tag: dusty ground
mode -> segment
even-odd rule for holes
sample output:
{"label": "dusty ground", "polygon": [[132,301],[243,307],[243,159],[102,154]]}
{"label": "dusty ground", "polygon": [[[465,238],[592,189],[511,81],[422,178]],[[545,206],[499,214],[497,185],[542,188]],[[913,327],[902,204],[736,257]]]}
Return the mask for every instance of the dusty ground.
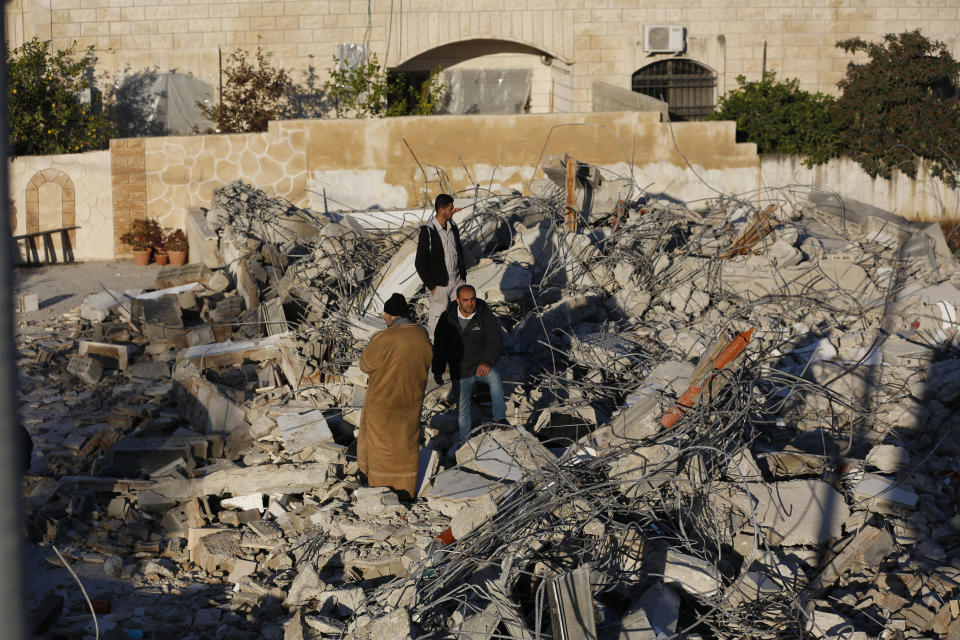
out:
{"label": "dusty ground", "polygon": [[136,267],[132,260],[119,260],[40,266],[22,266],[15,268],[15,295],[32,292],[38,296],[40,310],[17,317],[18,325],[25,321],[47,320],[79,307],[86,296],[108,289],[120,290],[151,287],[160,268],[154,264],[146,267]]}

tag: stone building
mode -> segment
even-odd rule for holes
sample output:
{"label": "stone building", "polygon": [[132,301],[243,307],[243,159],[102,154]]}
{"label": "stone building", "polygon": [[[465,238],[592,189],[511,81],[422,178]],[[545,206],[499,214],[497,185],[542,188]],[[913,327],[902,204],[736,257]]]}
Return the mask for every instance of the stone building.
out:
{"label": "stone building", "polygon": [[8,42],[14,46],[33,36],[52,40],[55,47],[94,45],[107,78],[149,79],[149,83],[118,82],[134,91],[149,85],[168,130],[186,130],[196,98],[215,99],[225,59],[237,48],[254,50],[258,45],[275,54],[274,63],[294,70],[294,78],[306,84],[312,70],[315,82],[323,81],[335,55],[348,61],[373,51],[386,67],[421,77],[438,64],[445,67],[452,113],[555,113],[629,109],[665,109],[643,94],[667,101],[672,120],[699,119],[715,105],[717,97],[735,86],[738,74],[757,80],[764,69],[776,71],[781,78],[798,78],[804,89],[833,93],[850,57],[834,45],[839,40],[855,36],[876,40],[888,33],[919,29],[927,36],[947,43],[955,56],[960,56],[960,0],[770,0],[764,3],[741,0],[309,0],[258,2],[239,0],[14,0],[5,3]]}

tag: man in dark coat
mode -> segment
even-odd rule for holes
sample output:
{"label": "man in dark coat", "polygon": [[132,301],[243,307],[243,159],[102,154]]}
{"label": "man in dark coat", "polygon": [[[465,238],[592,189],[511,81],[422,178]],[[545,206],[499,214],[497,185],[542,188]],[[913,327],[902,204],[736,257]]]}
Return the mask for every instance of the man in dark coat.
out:
{"label": "man in dark coat", "polygon": [[458,416],[459,434],[455,448],[462,446],[468,438],[472,427],[471,404],[472,389],[477,380],[483,380],[489,384],[494,421],[505,421],[506,411],[502,380],[495,366],[502,353],[503,347],[502,329],[497,319],[483,300],[477,300],[475,288],[465,284],[456,290],[456,299],[450,303],[439,319],[435,331],[432,369],[437,383],[441,384],[443,371],[449,364],[451,379],[459,383]]}
{"label": "man in dark coat", "polygon": [[440,193],[435,200],[435,217],[420,229],[415,264],[417,272],[430,294],[427,327],[428,335],[433,339],[436,322],[447,306],[455,297],[457,287],[466,280],[466,271],[459,231],[452,218],[459,209],[455,208],[452,196]]}

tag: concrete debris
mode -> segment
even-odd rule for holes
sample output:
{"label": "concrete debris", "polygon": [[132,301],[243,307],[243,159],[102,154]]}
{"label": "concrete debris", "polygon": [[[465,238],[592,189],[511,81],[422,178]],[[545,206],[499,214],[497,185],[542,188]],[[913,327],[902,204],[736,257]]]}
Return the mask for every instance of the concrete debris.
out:
{"label": "concrete debris", "polygon": [[720,588],[720,575],[716,568],[706,560],[670,549],[666,554],[662,575],[666,581],[676,584],[687,593],[692,595],[709,597],[717,593]]}
{"label": "concrete debris", "polygon": [[[36,452],[24,480],[24,520],[32,542],[56,546],[88,576],[112,578],[93,595],[114,602],[100,631],[151,629],[151,637],[306,638],[591,637],[643,640],[667,637],[714,638],[960,638],[960,572],[955,563],[960,527],[960,275],[938,226],[912,224],[892,214],[802,189],[762,192],[755,203],[721,198],[695,212],[578,163],[576,189],[590,224],[569,232],[563,195],[544,183],[542,196],[460,194],[458,218],[471,282],[505,327],[505,353],[497,365],[505,381],[508,420],[495,423],[482,387],[474,397],[479,426],[456,452],[457,412],[446,401],[450,383],[427,389],[417,500],[402,500],[390,489],[364,486],[355,459],[356,427],[367,389],[356,362],[390,293],[404,293],[422,323],[428,302],[413,269],[417,229],[429,214],[383,218],[383,212],[315,213],[238,182],[216,190],[210,209],[188,211],[193,265],[163,268],[139,289],[101,291],[61,318],[37,321],[36,292],[19,297],[18,364],[21,415]],[[75,609],[58,620],[58,637],[92,637],[88,616]],[[721,357],[740,335],[747,344],[735,359]],[[128,606],[130,592],[153,600]]]}

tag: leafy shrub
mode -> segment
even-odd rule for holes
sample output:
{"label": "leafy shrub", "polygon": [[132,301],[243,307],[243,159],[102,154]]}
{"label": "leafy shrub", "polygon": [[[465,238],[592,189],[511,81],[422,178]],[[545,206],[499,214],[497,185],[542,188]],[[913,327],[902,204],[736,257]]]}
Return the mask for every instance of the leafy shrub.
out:
{"label": "leafy shrub", "polygon": [[270,61],[271,54],[258,47],[254,62],[247,60],[248,52],[238,49],[232,53],[223,71],[225,78],[219,104],[213,106],[199,100],[196,105],[203,115],[215,124],[214,133],[237,133],[265,131],[270,120],[279,118],[284,106],[284,98],[290,83],[288,72],[284,69],[275,69]]}
{"label": "leafy shrub", "polygon": [[8,120],[12,153],[18,155],[37,155],[79,152],[105,148],[113,131],[112,123],[94,105],[86,103],[80,98],[84,95],[95,96],[91,82],[93,67],[96,61],[92,47],[78,53],[72,48],[51,53],[47,42],[41,42],[36,37],[10,52],[7,61],[7,86]]}
{"label": "leafy shrub", "polygon": [[738,87],[719,98],[717,109],[710,115],[709,120],[735,120],[737,124],[737,142],[756,142],[759,153],[766,154],[778,153],[804,155],[808,165],[822,163],[837,155],[839,148],[839,136],[831,111],[835,101],[831,96],[801,90],[797,78],[777,82],[775,72],[767,72],[761,82],[747,82],[743,75],[737,76]]}
{"label": "leafy shrub", "polygon": [[159,224],[156,220],[144,218],[138,218],[133,220],[130,231],[129,231],[120,236],[120,242],[125,245],[130,246],[132,250],[139,251],[150,249],[157,245],[158,236],[162,246],[163,231]]}
{"label": "leafy shrub", "polygon": [[166,237],[166,247],[168,251],[186,251],[188,248],[188,240],[183,230],[181,229],[176,229]]}
{"label": "leafy shrub", "polygon": [[432,70],[421,86],[417,87],[410,83],[408,76],[401,72],[388,72],[382,68],[374,52],[362,65],[345,65],[334,55],[329,81],[324,84],[324,90],[328,96],[337,117],[388,117],[408,115],[429,115],[435,113],[445,93],[445,86],[442,81],[442,68],[438,66]]}
{"label": "leafy shrub", "polygon": [[932,174],[953,187],[958,186],[960,153],[960,102],[956,99],[960,66],[943,42],[933,42],[916,30],[897,34],[887,34],[879,44],[854,38],[838,42],[837,46],[852,54],[863,52],[870,59],[862,63],[849,62],[844,79],[837,84],[843,90],[834,110],[845,152],[858,162],[869,175],[890,178],[894,167],[911,177],[916,176],[918,158],[930,160]]}

